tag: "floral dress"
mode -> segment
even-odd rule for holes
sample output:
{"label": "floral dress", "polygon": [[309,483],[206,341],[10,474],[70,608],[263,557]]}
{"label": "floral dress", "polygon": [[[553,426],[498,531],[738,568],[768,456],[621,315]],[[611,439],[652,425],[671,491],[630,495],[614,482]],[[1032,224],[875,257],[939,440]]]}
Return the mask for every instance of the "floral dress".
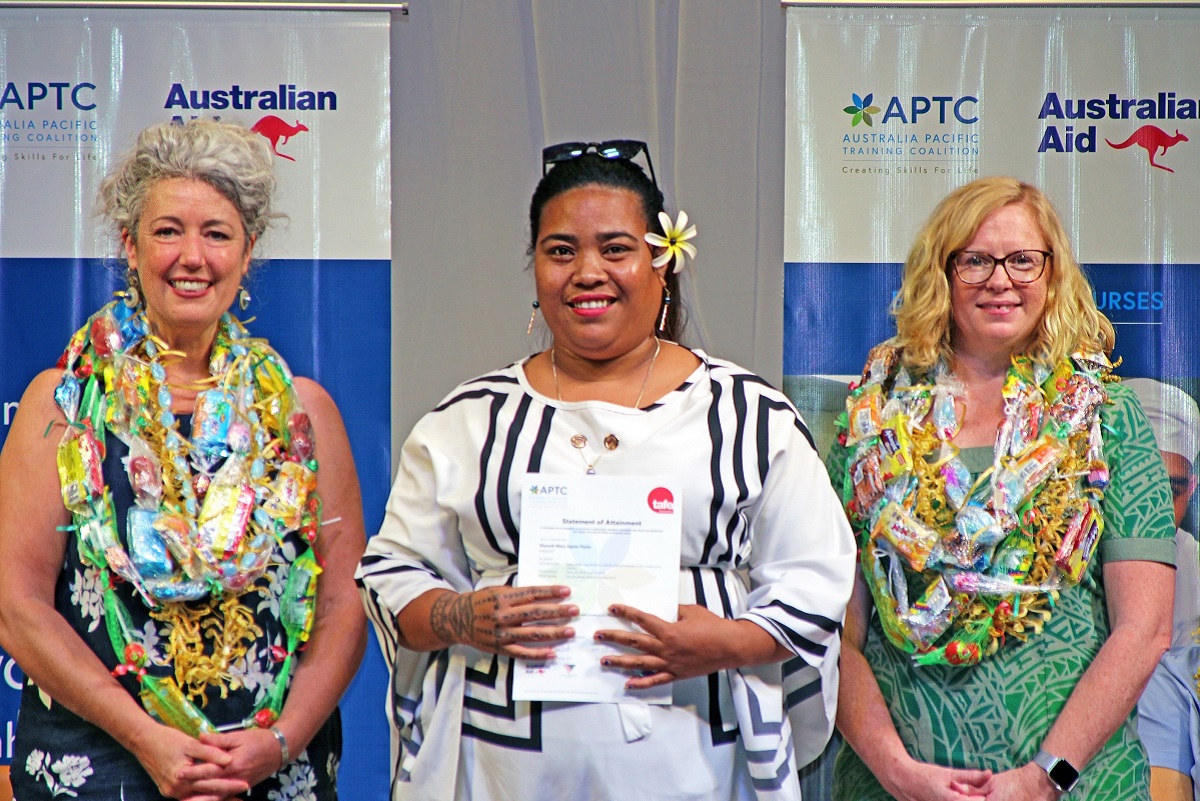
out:
{"label": "floral dress", "polygon": [[[15,801],[61,798],[148,801],[163,798],[137,759],[104,731],[66,709],[28,680],[22,694],[10,777]],[[286,582],[288,567],[304,543],[293,533],[278,550],[276,563],[241,597],[263,634],[250,644],[241,663],[231,671],[241,686],[230,688],[226,699],[212,686],[201,709],[217,727],[243,720],[265,695],[276,670],[272,648],[286,645],[286,636],[279,620],[279,599]],[[279,772],[240,796],[248,801],[336,800],[336,776],[341,747],[340,719],[336,710],[305,750]],[[55,607],[108,668],[114,669],[121,661],[113,651],[105,625],[98,570],[81,562],[76,536],[68,536],[64,563],[55,591]],[[173,672],[163,655],[168,633],[127,583],[117,588],[151,659],[150,672],[166,676]],[[125,519],[134,498],[122,461],[129,453],[126,445],[111,434],[106,438],[105,483],[111,488],[121,540],[125,544]],[[117,679],[136,698],[139,686],[131,676]],[[180,417],[181,434],[190,436],[191,418]]]}

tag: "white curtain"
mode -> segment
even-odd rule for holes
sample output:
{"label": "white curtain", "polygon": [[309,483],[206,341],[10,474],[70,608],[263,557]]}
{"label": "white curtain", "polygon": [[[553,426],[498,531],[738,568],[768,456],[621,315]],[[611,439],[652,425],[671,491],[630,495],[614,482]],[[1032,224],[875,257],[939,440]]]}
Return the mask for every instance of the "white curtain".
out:
{"label": "white curtain", "polygon": [[771,0],[412,0],[408,17],[395,17],[393,28],[393,348],[394,456],[414,422],[458,382],[541,349],[544,337],[524,335],[534,295],[526,257],[529,197],[541,173],[540,148],[556,142],[627,138],[647,140],[670,213],[682,207],[697,224],[699,255],[683,281],[691,322],[684,341],[754,369],[778,386],[782,359],[782,301],[785,11]]}

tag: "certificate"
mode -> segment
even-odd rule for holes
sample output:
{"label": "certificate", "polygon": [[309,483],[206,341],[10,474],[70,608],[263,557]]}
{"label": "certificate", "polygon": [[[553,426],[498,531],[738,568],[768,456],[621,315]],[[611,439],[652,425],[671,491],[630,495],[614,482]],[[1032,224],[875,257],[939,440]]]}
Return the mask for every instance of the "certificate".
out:
{"label": "certificate", "polygon": [[631,606],[669,621],[676,621],[678,608],[682,504],[678,487],[659,477],[526,474],[523,486],[517,584],[523,586],[562,584],[572,589],[567,602],[579,606],[580,616],[569,623],[576,633],[573,639],[555,646],[556,658],[546,661],[516,660],[513,697],[518,700],[592,702],[671,703],[671,685],[637,692],[624,689],[629,672],[600,666],[602,656],[632,652],[615,644],[595,642],[593,635],[599,629],[636,630],[634,625],[607,614],[613,602]]}

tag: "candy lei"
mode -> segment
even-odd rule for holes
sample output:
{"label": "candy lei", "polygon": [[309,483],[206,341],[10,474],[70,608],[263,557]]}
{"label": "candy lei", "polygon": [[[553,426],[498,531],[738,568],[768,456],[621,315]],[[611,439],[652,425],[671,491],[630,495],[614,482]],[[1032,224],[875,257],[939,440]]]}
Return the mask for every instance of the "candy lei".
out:
{"label": "candy lei", "polygon": [[[64,503],[70,512],[82,562],[99,570],[106,629],[115,652],[125,660],[112,673],[138,676],[142,704],[157,720],[193,735],[216,730],[195,702],[205,703],[207,688],[217,687],[223,697],[241,683],[231,671],[244,661],[248,647],[262,632],[241,596],[249,592],[269,594],[257,581],[272,564],[282,564],[284,536],[297,531],[308,545],[290,564],[278,612],[288,645],[271,649],[278,666],[266,695],[240,726],[271,726],[280,713],[298,648],[307,640],[313,624],[318,567],[313,547],[320,519],[312,429],[282,358],[264,341],[250,338],[240,323],[226,313],[220,321],[209,364],[211,385],[196,396],[191,439],[184,439],[171,409],[172,398],[164,365],[180,356],[151,334],[143,311],[113,302],[100,310],[74,335],[58,366],[64,371],[54,397],[69,423],[56,454]],[[169,625],[165,664],[173,667],[174,676],[159,677],[148,672],[151,659],[115,586],[123,581],[132,585],[155,619]],[[120,542],[111,493],[102,474],[106,430],[130,446],[126,467],[135,502],[128,512],[126,543]]]}
{"label": "candy lei", "polygon": [[859,536],[861,561],[887,639],[922,664],[971,665],[994,653],[1009,635],[1021,641],[1043,630],[1061,589],[1081,581],[1104,528],[1099,506],[1108,483],[1108,468],[1104,459],[1099,410],[1108,400],[1104,385],[1113,367],[1104,355],[1076,353],[1053,368],[1025,357],[1014,357],[1003,388],[1005,416],[997,435],[993,465],[973,482],[951,440],[962,423],[957,413],[964,389],[942,364],[926,375],[911,375],[899,363],[899,352],[887,343],[872,350],[860,384],[852,386],[846,413],[838,418],[839,440],[850,452],[842,490],[848,514]]}

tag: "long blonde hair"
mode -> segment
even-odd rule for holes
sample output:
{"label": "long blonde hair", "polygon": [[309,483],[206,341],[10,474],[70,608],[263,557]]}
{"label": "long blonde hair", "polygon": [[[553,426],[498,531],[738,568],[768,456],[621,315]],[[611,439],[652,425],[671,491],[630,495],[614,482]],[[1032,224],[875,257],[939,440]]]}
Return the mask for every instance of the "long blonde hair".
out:
{"label": "long blonde hair", "polygon": [[1022,204],[1031,211],[1053,255],[1047,267],[1047,296],[1043,315],[1026,353],[1036,359],[1056,364],[1077,349],[1110,352],[1116,336],[1109,320],[1097,308],[1090,284],[1078,264],[1058,214],[1042,190],[1011,177],[985,177],[958,188],[941,201],[919,233],[905,263],[901,288],[891,307],[898,331],[895,342],[902,350],[905,365],[925,370],[941,359],[951,360],[951,299],[948,262],[950,255],[970,243],[987,216],[1010,204]]}

